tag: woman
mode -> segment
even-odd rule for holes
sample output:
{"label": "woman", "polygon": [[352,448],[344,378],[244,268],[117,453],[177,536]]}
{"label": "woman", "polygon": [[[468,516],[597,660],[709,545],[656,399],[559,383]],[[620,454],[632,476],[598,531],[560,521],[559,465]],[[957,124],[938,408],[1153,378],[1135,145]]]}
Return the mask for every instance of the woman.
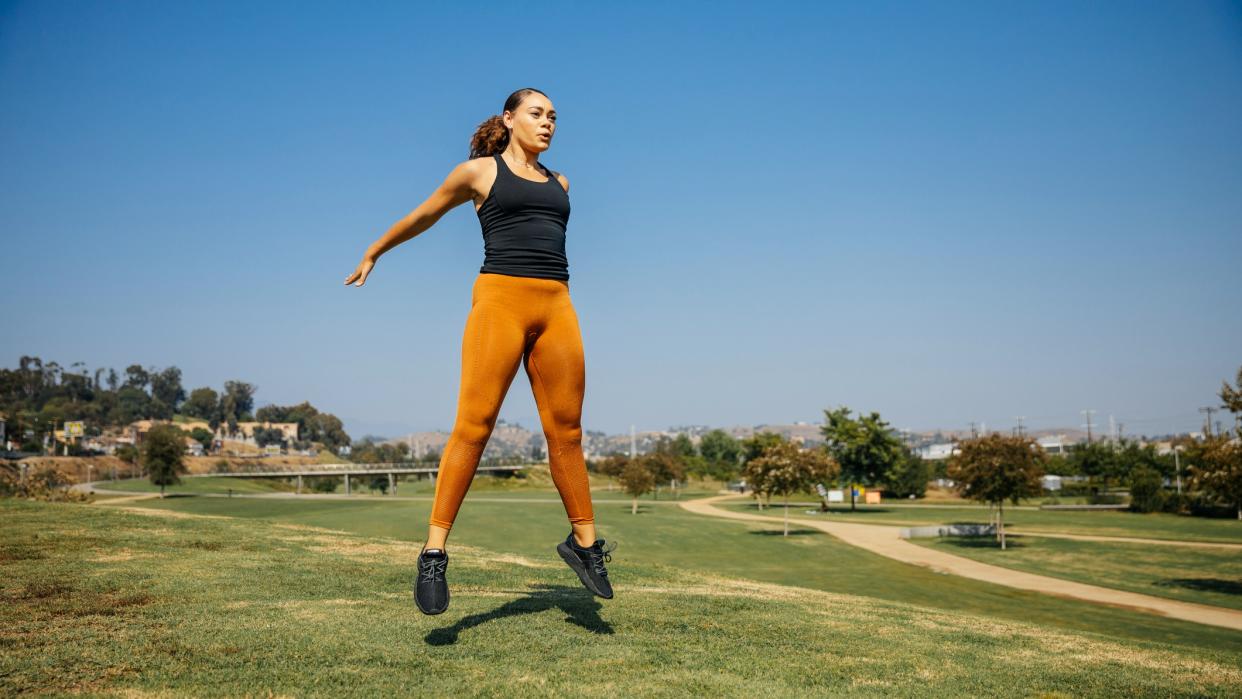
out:
{"label": "woman", "polygon": [[472,288],[472,306],[466,322],[462,346],[462,372],[455,424],[440,461],[427,540],[419,555],[415,599],[421,612],[437,615],[448,608],[446,540],[520,362],[524,366],[532,388],[547,441],[551,474],[570,519],[571,532],[556,550],[591,592],[606,599],[613,596],[604,561],[612,560],[595,532],[592,502],[582,449],[580,420],[585,386],[585,366],[579,325],[569,292],[564,238],[570,211],[567,178],[538,163],[538,155],[549,148],[556,129],[556,111],[545,93],[525,87],[509,95],[502,112],[482,123],[472,138],[470,158],[455,167],[437,191],[370,246],[356,270],[344,281],[361,287],[378,258],[388,250],[426,230],[450,209],[472,199],[482,227],[486,257]]}

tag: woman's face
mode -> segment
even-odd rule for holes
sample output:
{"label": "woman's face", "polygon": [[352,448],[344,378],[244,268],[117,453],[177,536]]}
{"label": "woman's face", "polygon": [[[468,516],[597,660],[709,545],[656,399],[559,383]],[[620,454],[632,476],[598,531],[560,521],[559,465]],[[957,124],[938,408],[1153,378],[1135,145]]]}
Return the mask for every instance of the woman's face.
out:
{"label": "woman's face", "polygon": [[514,141],[527,150],[541,152],[549,147],[556,128],[556,112],[550,100],[542,94],[530,92],[515,111],[504,117],[505,126],[511,129],[510,141]]}

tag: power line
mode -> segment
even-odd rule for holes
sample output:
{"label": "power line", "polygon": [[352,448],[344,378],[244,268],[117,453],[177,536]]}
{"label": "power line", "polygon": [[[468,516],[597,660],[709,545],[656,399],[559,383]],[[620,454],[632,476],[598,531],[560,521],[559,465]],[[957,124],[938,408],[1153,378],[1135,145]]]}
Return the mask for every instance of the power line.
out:
{"label": "power line", "polygon": [[1218,410],[1215,406],[1200,407],[1199,412],[1207,414],[1204,423],[1204,430],[1205,436],[1211,436],[1211,424],[1212,414]]}
{"label": "power line", "polygon": [[1092,409],[1084,409],[1086,410],[1079,411],[1086,416],[1086,421],[1085,425],[1087,432],[1087,441],[1089,445],[1092,441],[1092,427],[1091,416],[1096,411]]}

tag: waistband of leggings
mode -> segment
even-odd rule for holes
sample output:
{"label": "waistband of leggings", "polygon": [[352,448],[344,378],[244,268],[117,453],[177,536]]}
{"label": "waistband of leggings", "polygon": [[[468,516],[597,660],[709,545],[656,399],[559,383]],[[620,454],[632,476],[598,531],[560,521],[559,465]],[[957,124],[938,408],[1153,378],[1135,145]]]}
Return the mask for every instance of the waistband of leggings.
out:
{"label": "waistband of leggings", "polygon": [[569,288],[568,280],[509,275],[489,272],[479,272],[474,283],[477,287],[481,285],[493,287],[520,289],[532,292],[553,294],[567,292]]}

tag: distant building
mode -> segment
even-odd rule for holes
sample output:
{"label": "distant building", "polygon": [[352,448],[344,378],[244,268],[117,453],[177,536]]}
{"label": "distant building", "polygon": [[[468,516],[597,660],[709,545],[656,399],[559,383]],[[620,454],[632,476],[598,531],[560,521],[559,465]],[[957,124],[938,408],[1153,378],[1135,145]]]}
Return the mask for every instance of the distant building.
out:
{"label": "distant building", "polygon": [[1068,453],[1071,444],[1067,442],[1064,434],[1040,437],[1037,442],[1045,451],[1048,455],[1064,455]]}
{"label": "distant building", "polygon": [[952,443],[942,443],[940,444],[933,444],[917,449],[916,453],[924,459],[935,460],[939,460],[946,459],[961,451]]}

